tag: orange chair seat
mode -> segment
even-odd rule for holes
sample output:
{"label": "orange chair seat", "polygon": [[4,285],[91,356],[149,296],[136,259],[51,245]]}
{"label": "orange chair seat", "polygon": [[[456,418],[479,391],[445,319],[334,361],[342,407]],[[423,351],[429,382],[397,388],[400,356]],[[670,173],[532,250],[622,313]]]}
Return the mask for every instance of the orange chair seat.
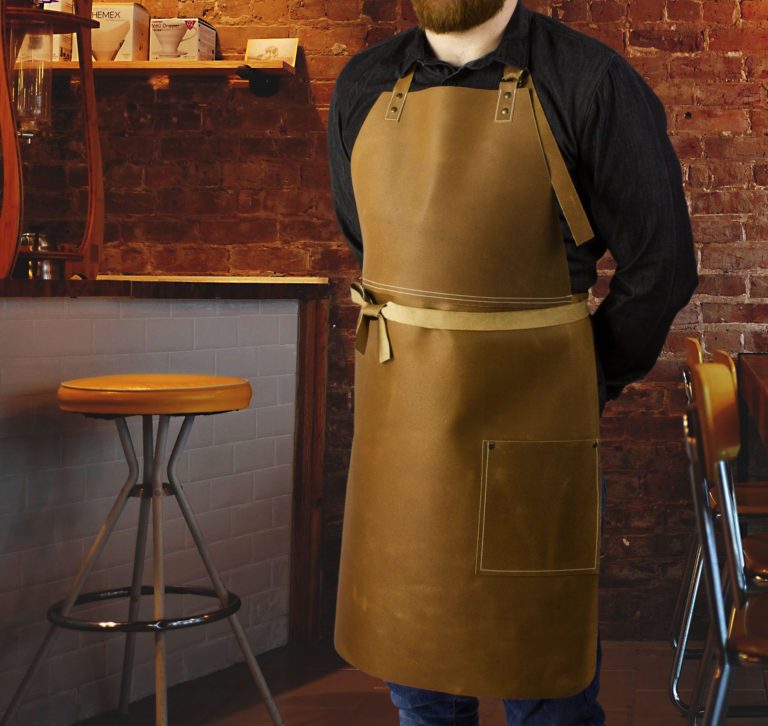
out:
{"label": "orange chair seat", "polygon": [[192,374],[121,374],[69,380],[61,382],[57,394],[60,410],[80,413],[118,416],[131,415],[160,415],[216,413],[241,409],[248,406],[252,393],[251,387],[247,380],[241,378]]}
{"label": "orange chair seat", "polygon": [[[735,485],[738,513],[741,518],[768,516],[768,482],[750,482]],[[719,498],[717,488],[713,486],[709,489],[710,504],[713,510],[719,514]]]}
{"label": "orange chair seat", "polygon": [[727,644],[728,649],[734,657],[749,662],[768,663],[768,593],[751,596],[745,607],[735,612],[730,628],[730,637]]}
{"label": "orange chair seat", "polygon": [[742,546],[744,554],[744,562],[745,572],[748,577],[758,577],[764,581],[768,580],[768,532],[762,531],[743,537],[742,542]]}

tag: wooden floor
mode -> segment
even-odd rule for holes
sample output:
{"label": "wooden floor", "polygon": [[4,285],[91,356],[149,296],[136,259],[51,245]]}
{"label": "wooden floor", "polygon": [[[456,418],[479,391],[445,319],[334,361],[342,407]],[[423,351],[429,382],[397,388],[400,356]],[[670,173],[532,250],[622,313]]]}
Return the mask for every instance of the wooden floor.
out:
{"label": "wooden floor", "polygon": [[[337,655],[329,643],[322,642],[311,645],[284,647],[261,655],[258,660],[287,726],[398,726],[399,722],[387,688],[382,682],[351,667]],[[671,654],[671,648],[665,643],[605,642],[604,649],[600,701],[607,713],[607,726],[684,726],[685,721],[671,705],[666,690]],[[271,722],[245,666],[238,665],[197,680],[174,687],[169,691],[169,720],[171,725],[268,726]],[[768,703],[765,672],[751,669],[737,671],[732,703],[751,704]],[[123,720],[107,715],[81,722],[90,726],[146,726],[153,723],[154,699],[148,698],[131,705],[131,716]],[[480,726],[506,726],[501,700],[480,698]],[[728,725],[753,726],[768,724],[768,717],[729,719]],[[683,691],[685,695],[695,673],[696,662],[688,661],[683,680]]]}

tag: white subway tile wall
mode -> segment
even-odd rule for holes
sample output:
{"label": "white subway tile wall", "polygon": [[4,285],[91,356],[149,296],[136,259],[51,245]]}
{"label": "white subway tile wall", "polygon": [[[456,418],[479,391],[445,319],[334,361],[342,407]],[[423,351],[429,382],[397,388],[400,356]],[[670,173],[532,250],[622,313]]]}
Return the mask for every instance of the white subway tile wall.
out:
{"label": "white subway tile wall", "polygon": [[[55,395],[60,380],[113,373],[142,372],[211,373],[246,377],[254,388],[251,406],[244,411],[198,417],[177,471],[226,586],[243,599],[239,614],[256,655],[287,643],[290,523],[298,305],[296,301],[129,300],[113,298],[77,299],[0,299],[0,714],[4,711],[46,631],[47,607],[64,595],[128,472],[113,422],[58,411]],[[125,636],[61,630],[18,711],[18,723],[63,726],[117,706]],[[226,621],[167,634],[169,685],[217,670],[243,659]],[[88,592],[130,584],[139,500],[131,499],[84,589]],[[211,586],[174,499],[164,499],[165,572],[168,584]],[[153,692],[153,638],[138,634],[132,696],[135,700]],[[189,613],[216,606],[212,600],[187,596],[168,596],[168,613]],[[127,600],[77,610],[86,616],[126,617]],[[141,418],[128,419],[137,454],[141,454]],[[144,584],[151,584],[151,526],[144,569]],[[151,615],[151,598],[144,597],[142,617]],[[172,418],[171,437],[177,433],[182,418]]]}

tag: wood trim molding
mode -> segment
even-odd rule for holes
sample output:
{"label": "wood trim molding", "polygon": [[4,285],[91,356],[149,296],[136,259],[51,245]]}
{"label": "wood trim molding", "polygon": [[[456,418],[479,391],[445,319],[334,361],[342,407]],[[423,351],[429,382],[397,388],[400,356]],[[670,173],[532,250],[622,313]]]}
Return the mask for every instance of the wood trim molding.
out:
{"label": "wood trim molding", "polygon": [[294,468],[289,617],[289,642],[307,642],[320,638],[322,508],[324,493],[324,459],[329,309],[329,299],[306,300],[300,305],[297,360],[296,416],[294,446]]}

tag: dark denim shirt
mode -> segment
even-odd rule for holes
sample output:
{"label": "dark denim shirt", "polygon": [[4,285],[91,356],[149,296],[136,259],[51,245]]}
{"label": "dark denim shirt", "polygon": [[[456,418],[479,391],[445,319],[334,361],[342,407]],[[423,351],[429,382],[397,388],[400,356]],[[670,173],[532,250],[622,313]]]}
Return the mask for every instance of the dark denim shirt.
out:
{"label": "dark denim shirt", "polygon": [[[598,363],[601,403],[618,396],[624,386],[644,376],[656,362],[675,314],[687,304],[697,284],[696,262],[690,221],[683,189],[680,165],[667,134],[665,109],[657,96],[624,57],[602,43],[518,2],[496,50],[459,67],[435,58],[422,28],[415,26],[353,55],[338,77],[331,100],[328,125],[329,166],[335,214],[341,230],[361,265],[364,248],[350,175],[350,155],[363,121],[381,92],[390,90],[416,59],[411,93],[436,85],[497,89],[505,63],[530,69],[542,105],[596,236],[577,249],[561,210],[560,218],[565,240],[573,292],[585,292],[597,281],[596,263],[608,249],[617,264],[608,293],[592,317]],[[471,193],[494,193],[491,189],[479,188]]]}

